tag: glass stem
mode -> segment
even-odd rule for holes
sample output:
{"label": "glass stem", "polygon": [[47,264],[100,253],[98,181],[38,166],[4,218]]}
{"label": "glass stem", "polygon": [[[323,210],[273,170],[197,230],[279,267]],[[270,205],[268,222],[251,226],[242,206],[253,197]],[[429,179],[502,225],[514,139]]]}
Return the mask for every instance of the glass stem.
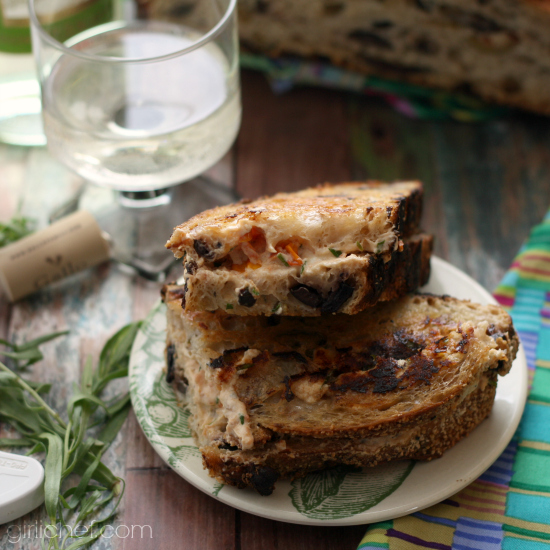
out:
{"label": "glass stem", "polygon": [[172,188],[164,188],[162,189],[143,191],[121,191],[117,193],[117,198],[120,205],[126,208],[143,209],[171,204],[172,198]]}

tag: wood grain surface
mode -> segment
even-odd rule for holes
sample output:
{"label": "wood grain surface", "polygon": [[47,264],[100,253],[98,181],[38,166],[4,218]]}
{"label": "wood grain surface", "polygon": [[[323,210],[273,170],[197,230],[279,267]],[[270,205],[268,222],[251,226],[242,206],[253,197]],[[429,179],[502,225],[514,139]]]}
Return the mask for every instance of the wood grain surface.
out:
{"label": "wood grain surface", "polygon": [[[541,220],[550,204],[550,120],[519,113],[484,123],[437,122],[406,119],[375,99],[335,91],[301,88],[279,96],[273,95],[262,75],[247,72],[243,76],[243,124],[236,145],[211,174],[248,197],[303,187],[321,182],[371,178],[384,180],[419,179],[426,185],[424,228],[436,236],[436,253],[465,271],[489,289],[494,289],[532,226]],[[198,491],[170,470],[153,451],[132,414],[105,458],[114,471],[126,478],[127,490],[116,525],[121,527],[117,535],[99,540],[94,549],[214,549],[241,550],[355,549],[365,531],[364,527],[320,528],[286,524],[241,513]],[[0,296],[0,337],[22,341],[50,331],[70,328],[69,336],[45,347],[45,359],[32,368],[32,378],[54,383],[53,398],[57,407],[65,403],[87,355],[97,356],[106,339],[125,323],[143,318],[158,298],[159,286],[124,273],[113,265],[105,264],[64,281],[13,305]],[[0,144],[0,220],[6,220],[18,210],[45,225],[49,211],[67,197],[82,183],[43,149],[25,149]],[[39,549],[39,541],[32,534],[13,545],[9,534],[41,520],[40,510],[10,525],[0,526],[0,548]],[[150,526],[150,531],[132,532],[132,526]]]}

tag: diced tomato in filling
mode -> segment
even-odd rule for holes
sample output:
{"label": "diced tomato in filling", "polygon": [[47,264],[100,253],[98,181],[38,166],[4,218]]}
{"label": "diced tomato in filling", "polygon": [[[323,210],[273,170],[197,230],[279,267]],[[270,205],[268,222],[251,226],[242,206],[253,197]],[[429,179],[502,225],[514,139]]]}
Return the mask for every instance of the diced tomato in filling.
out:
{"label": "diced tomato in filling", "polygon": [[266,247],[266,242],[265,235],[262,229],[257,227],[253,227],[249,232],[239,239],[242,242],[249,242],[254,249],[260,254],[264,252]]}
{"label": "diced tomato in filling", "polygon": [[261,267],[261,264],[255,264],[249,261],[248,262],[240,264],[234,264],[232,265],[232,269],[242,273],[243,272],[247,269],[251,269],[255,270]]}
{"label": "diced tomato in filling", "polygon": [[[258,269],[262,264],[262,256],[265,252],[267,247],[264,231],[257,227],[253,227],[250,231],[239,239],[240,243],[232,252],[231,257],[233,261],[231,268],[239,272],[243,272],[247,269]],[[275,257],[282,254],[284,258],[284,262],[290,266],[300,266],[304,263],[299,252],[303,245],[300,238],[294,238],[281,241],[275,246],[277,253],[271,254],[271,258]]]}
{"label": "diced tomato in filling", "polygon": [[242,252],[243,251],[249,259],[251,261],[254,263],[261,263],[261,258],[252,245],[248,242],[243,242],[241,245]]}
{"label": "diced tomato in filling", "polygon": [[264,231],[257,227],[253,227],[249,232],[241,237],[239,248],[245,254],[248,259],[249,260],[239,264],[233,264],[232,269],[242,272],[247,268],[258,269],[262,263],[261,255],[265,252],[267,246]]}

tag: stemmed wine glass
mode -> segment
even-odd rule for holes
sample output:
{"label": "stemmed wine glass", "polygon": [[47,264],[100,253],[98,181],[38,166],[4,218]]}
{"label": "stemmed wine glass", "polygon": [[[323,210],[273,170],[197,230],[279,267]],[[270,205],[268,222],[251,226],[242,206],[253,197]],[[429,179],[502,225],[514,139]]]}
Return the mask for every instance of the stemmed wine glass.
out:
{"label": "stemmed wine glass", "polygon": [[214,164],[228,151],[237,135],[241,118],[236,11],[236,0],[189,0],[181,10],[163,0],[139,0],[110,5],[104,0],[91,0],[99,4],[89,17],[67,17],[67,0],[29,0],[32,38],[41,89],[44,126],[49,152],[87,181],[101,187],[84,187],[80,197],[80,207],[88,202],[114,240],[116,258],[133,267],[147,277],[160,279],[173,260],[162,247],[173,227],[200,210],[235,198],[228,189],[198,176]]}

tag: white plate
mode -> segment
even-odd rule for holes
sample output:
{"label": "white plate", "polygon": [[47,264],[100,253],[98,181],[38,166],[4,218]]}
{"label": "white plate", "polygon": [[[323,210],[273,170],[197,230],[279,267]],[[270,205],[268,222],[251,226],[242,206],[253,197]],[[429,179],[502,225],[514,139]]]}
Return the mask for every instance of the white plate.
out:
{"label": "white plate", "polygon": [[[130,362],[130,388],[133,406],[142,429],[156,451],[176,472],[193,485],[223,502],[246,512],[272,519],[299,524],[346,525],[365,524],[399,517],[435,504],[454,494],[481,475],[498,457],[510,441],[520,421],[527,395],[527,367],[524,352],[521,346],[511,372],[499,381],[494,407],[490,416],[466,438],[444,454],[442,458],[429,462],[400,462],[356,472],[344,469],[316,474],[292,482],[285,480],[277,482],[274,494],[265,498],[250,490],[241,490],[220,484],[208,476],[202,465],[200,453],[194,443],[187,423],[188,413],[177,405],[172,389],[165,383],[163,373],[166,324],[164,306],[159,303],[149,315],[135,341]],[[432,258],[432,276],[423,290],[437,294],[446,294],[484,304],[496,302],[489,293],[464,273],[439,258]]]}

